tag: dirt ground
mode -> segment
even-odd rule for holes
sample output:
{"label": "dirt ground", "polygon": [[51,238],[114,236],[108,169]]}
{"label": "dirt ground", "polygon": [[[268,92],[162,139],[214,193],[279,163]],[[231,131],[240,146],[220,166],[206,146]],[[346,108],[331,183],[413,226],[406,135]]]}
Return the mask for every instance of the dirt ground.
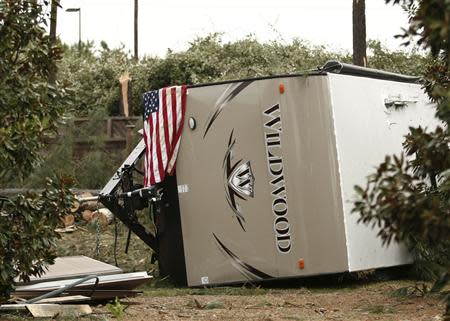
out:
{"label": "dirt ground", "polygon": [[[140,297],[121,300],[118,310],[126,308],[122,320],[126,321],[169,320],[266,320],[331,320],[354,321],[358,320],[403,321],[439,321],[444,310],[444,304],[438,295],[427,295],[423,296],[415,280],[388,280],[371,275],[366,280],[356,279],[345,280],[333,279],[327,280],[321,277],[319,282],[287,281],[280,284],[266,284],[259,286],[233,287],[225,287],[202,289],[177,288],[157,279],[142,289],[144,293]],[[113,242],[114,238],[113,226],[103,230],[100,239],[96,239],[93,227],[85,226],[75,233],[63,235],[58,245],[59,255],[78,255],[82,254],[96,258],[95,243],[99,245],[99,259],[114,264]],[[133,237],[128,255],[123,253],[126,241],[127,230],[119,226],[116,256],[120,267],[127,271],[149,271],[152,275],[156,268],[150,261],[150,251],[143,243]],[[110,321],[118,320],[106,305],[94,305],[93,314],[82,318],[70,317],[57,317],[56,320],[86,320]],[[33,318],[24,314],[0,314],[0,321],[32,320]]]}
{"label": "dirt ground", "polygon": [[[439,320],[445,307],[438,296],[430,296],[420,297],[420,291],[409,291],[409,295],[394,295],[396,290],[407,287],[413,288],[418,281],[396,280],[378,282],[372,278],[365,281],[340,282],[335,280],[320,282],[320,284],[307,285],[296,282],[278,285],[244,288],[188,289],[161,286],[154,283],[144,289],[144,296],[122,301],[124,305],[129,304],[123,320],[139,321],[144,320],[303,320],[385,320],[418,321]],[[141,241],[133,238],[128,255],[122,253],[125,245],[127,230],[119,227],[118,247],[117,254],[120,267],[127,271],[146,270],[153,274],[156,267],[149,262],[150,251]],[[65,255],[82,254],[95,257],[93,251],[95,240],[92,231],[80,231],[62,237],[60,249]],[[103,232],[100,241],[100,260],[113,264],[112,246],[114,234],[111,227]],[[105,306],[94,308],[97,315],[88,319],[107,320],[115,320]]]}
{"label": "dirt ground", "polygon": [[[365,321],[369,320],[392,321],[438,321],[443,320],[441,316],[444,310],[444,304],[438,295],[420,295],[420,291],[413,290],[417,282],[410,280],[394,281],[373,281],[336,285],[331,287],[317,286],[298,287],[294,286],[288,288],[284,287],[228,287],[208,289],[168,288],[151,285],[143,289],[143,295],[136,298],[120,300],[120,306],[125,310],[122,320],[131,321],[164,320],[259,320],[263,321],[280,320],[320,320]],[[112,321],[118,319],[106,305],[95,305],[92,314],[81,318],[71,317],[56,317],[57,320],[87,320]],[[32,320],[33,318],[24,314],[0,314],[0,321]],[[401,288],[409,288],[408,293],[398,293]]]}
{"label": "dirt ground", "polygon": [[444,308],[438,296],[419,297],[415,295],[409,296],[393,296],[394,290],[405,286],[414,285],[414,281],[389,281],[374,284],[346,287],[338,289],[322,288],[276,289],[264,290],[255,295],[209,295],[193,294],[170,296],[157,296],[158,292],[147,292],[145,296],[131,300],[124,319],[133,321],[148,320],[259,320],[263,321],[278,320],[384,320],[420,321],[441,320],[440,316]]}

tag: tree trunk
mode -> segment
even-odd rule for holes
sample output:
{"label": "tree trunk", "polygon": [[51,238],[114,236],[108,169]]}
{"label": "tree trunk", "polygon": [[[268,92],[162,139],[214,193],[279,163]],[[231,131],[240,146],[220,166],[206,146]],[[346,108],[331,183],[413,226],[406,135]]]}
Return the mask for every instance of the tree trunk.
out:
{"label": "tree trunk", "polygon": [[137,61],[138,59],[138,0],[134,0],[134,57]]}
{"label": "tree trunk", "polygon": [[353,64],[360,66],[367,66],[366,47],[366,30],[365,7],[365,0],[353,0]]}
{"label": "tree trunk", "polygon": [[[50,21],[49,42],[49,56],[53,58],[53,47],[55,46],[56,42],[56,37],[57,15],[57,11],[59,3],[59,0],[52,0],[51,6]],[[49,74],[48,81],[50,84],[54,84],[56,80],[56,64],[54,64],[49,71]]]}

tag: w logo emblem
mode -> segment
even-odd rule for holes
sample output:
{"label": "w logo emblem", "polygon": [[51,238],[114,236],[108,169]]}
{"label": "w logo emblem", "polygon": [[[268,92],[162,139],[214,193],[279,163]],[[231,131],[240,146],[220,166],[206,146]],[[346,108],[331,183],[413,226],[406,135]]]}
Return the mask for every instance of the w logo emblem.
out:
{"label": "w logo emblem", "polygon": [[244,227],[245,219],[240,206],[236,200],[238,198],[245,201],[249,197],[254,197],[254,182],[255,180],[251,166],[250,161],[242,163],[242,159],[232,164],[233,154],[233,148],[236,141],[233,137],[233,131],[232,131],[229,138],[228,147],[225,155],[223,164],[226,199],[229,205],[233,211],[242,229],[245,231]]}
{"label": "w logo emblem", "polygon": [[228,184],[234,191],[242,196],[253,197],[254,195],[254,176],[251,167],[250,161],[240,165],[233,171],[228,179]]}

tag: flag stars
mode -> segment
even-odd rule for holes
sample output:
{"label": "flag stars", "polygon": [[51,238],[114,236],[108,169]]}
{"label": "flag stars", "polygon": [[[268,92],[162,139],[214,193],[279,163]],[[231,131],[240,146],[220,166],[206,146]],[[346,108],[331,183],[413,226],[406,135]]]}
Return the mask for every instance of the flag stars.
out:
{"label": "flag stars", "polygon": [[158,112],[159,110],[159,92],[156,90],[152,91],[149,91],[143,95],[144,105],[144,119],[147,120],[151,113]]}

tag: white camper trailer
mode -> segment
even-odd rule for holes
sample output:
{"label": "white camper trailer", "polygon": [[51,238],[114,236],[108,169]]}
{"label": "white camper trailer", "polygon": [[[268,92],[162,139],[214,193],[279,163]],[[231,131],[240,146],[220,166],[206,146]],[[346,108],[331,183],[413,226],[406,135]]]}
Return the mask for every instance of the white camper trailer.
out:
{"label": "white camper trailer", "polygon": [[[433,109],[416,78],[331,62],[318,71],[295,75],[288,75],[192,86],[188,90],[185,119],[176,168],[176,175],[153,189],[164,193],[156,210],[157,235],[153,236],[137,226],[124,209],[116,206],[113,195],[118,193],[117,182],[124,178],[118,173],[101,193],[102,201],[139,235],[156,250],[161,271],[190,286],[225,284],[363,270],[407,264],[412,260],[404,246],[394,243],[387,247],[383,246],[375,228],[357,223],[358,215],[351,213],[355,185],[364,185],[367,177],[387,154],[399,153],[409,126],[433,127],[437,125]],[[144,149],[142,143],[123,165],[134,165]]]}

